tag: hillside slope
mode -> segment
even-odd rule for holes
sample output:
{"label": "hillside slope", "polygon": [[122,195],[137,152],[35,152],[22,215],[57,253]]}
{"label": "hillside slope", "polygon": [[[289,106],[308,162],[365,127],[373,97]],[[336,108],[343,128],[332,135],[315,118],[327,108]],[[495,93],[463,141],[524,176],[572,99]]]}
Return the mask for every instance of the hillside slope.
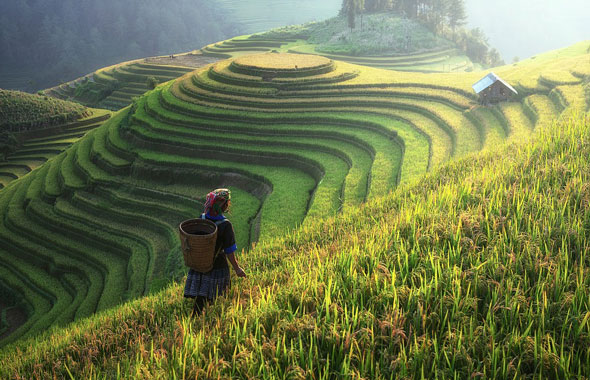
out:
{"label": "hillside slope", "polygon": [[444,166],[410,186],[401,186],[394,193],[328,220],[318,220],[281,238],[265,241],[243,258],[252,276],[236,280],[229,295],[221,298],[194,322],[188,316],[190,305],[183,301],[181,284],[103,314],[5,350],[0,355],[0,376],[97,378],[234,378],[324,378],[349,377],[372,378],[569,378],[590,373],[590,306],[587,301],[590,288],[590,163],[590,118],[578,116],[544,129],[530,144],[512,144],[500,150],[471,156]]}
{"label": "hillside slope", "polygon": [[75,120],[84,115],[86,111],[85,107],[76,103],[69,102],[44,96],[35,95],[17,91],[4,90],[0,89],[0,130],[4,131],[17,132],[28,130],[40,129]]}
{"label": "hillside slope", "polygon": [[105,110],[92,109],[84,107],[77,103],[60,100],[45,96],[34,95],[17,91],[0,90],[0,190],[9,183],[26,175],[33,170],[40,166],[50,158],[60,153],[90,130],[99,126],[110,117],[111,113]]}
{"label": "hillside slope", "polygon": [[586,110],[585,88],[590,71],[589,55],[581,51],[586,43],[522,64],[497,69],[527,91],[511,102],[492,107],[478,107],[470,87],[482,74],[411,74],[362,67],[314,56],[267,53],[218,62],[158,87],[43,166],[0,192],[0,268],[3,285],[22,302],[17,307],[28,312],[28,318],[4,342],[41,332],[53,325],[65,324],[158,289],[173,279],[182,277],[184,271],[176,229],[179,222],[200,213],[202,198],[213,187],[229,186],[235,194],[234,212],[230,217],[236,228],[239,247],[247,247],[256,240],[266,241],[319,219],[360,207],[365,200],[385,195],[400,184],[409,183],[452,159],[498,146],[501,142],[526,140],[566,110]]}
{"label": "hillside slope", "polygon": [[350,30],[344,17],[336,17],[319,22],[277,28],[263,33],[237,37],[205,46],[199,52],[207,56],[223,58],[237,57],[262,51],[274,51],[320,55],[332,59],[367,66],[392,70],[419,72],[457,72],[472,71],[475,66],[471,61],[458,47],[455,43],[435,35],[417,21],[402,18],[393,13],[371,13],[363,16],[365,26]]}
{"label": "hillside slope", "polygon": [[[103,68],[78,79],[47,89],[44,93],[58,98],[76,101],[88,106],[118,110],[130,104],[133,98],[141,95],[148,90],[146,80],[152,77],[161,83],[179,77],[187,72],[224,58],[234,58],[255,53],[272,51],[322,55],[328,58],[360,65],[393,70],[425,72],[455,72],[472,71],[475,66],[452,42],[436,36],[417,21],[405,19],[391,13],[376,13],[364,15],[365,26],[351,31],[342,17],[334,17],[324,21],[273,29],[267,32],[241,36],[211,44],[197,50],[180,54],[134,60]],[[242,4],[232,4],[241,9]]]}
{"label": "hillside slope", "polygon": [[119,110],[129,105],[133,99],[142,95],[150,89],[150,83],[155,84],[161,83],[175,79],[193,70],[218,60],[217,58],[207,57],[190,53],[186,54],[144,58],[121,63],[100,69],[81,78],[44,90],[45,94],[56,98],[74,101],[88,106],[114,110]]}

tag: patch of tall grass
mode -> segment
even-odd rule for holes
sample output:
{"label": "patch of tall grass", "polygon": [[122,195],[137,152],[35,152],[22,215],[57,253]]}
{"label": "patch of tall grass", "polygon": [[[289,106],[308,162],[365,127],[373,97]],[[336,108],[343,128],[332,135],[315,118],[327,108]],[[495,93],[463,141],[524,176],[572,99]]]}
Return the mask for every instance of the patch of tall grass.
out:
{"label": "patch of tall grass", "polygon": [[489,151],[446,164],[412,185],[401,185],[395,192],[335,218],[309,223],[283,237],[263,242],[241,259],[251,274],[248,279],[235,279],[231,292],[207,308],[204,316],[192,321],[189,317],[190,305],[182,300],[182,285],[176,283],[159,294],[137,300],[61,330],[5,348],[0,354],[0,377],[79,378],[378,378],[578,378],[590,373],[590,271],[590,165],[590,116],[579,116],[542,130],[531,142],[507,145],[500,151]]}

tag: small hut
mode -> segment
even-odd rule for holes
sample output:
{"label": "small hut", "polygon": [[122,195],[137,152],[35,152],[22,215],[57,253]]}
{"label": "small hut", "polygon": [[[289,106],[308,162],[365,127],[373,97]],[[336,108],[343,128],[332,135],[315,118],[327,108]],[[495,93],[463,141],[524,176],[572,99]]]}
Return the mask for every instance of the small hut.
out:
{"label": "small hut", "polygon": [[472,86],[474,90],[479,96],[480,102],[484,104],[495,103],[508,100],[511,96],[519,93],[509,84],[492,72]]}

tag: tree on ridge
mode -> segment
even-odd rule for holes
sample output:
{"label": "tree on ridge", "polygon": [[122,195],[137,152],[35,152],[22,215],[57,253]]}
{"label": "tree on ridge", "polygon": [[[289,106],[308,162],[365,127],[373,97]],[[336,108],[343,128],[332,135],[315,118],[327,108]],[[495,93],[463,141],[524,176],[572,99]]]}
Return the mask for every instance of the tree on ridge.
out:
{"label": "tree on ridge", "polygon": [[447,17],[447,23],[450,28],[452,32],[453,36],[455,36],[457,27],[465,25],[467,17],[466,14],[464,0],[448,0]]}

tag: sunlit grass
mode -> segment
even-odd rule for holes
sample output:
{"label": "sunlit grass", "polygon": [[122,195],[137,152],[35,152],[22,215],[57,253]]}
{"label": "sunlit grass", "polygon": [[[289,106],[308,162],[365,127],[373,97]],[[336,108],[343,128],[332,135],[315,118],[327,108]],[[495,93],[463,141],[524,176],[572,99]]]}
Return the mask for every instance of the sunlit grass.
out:
{"label": "sunlit grass", "polygon": [[[299,75],[298,70],[286,70],[282,77],[264,81],[265,62],[239,66],[228,60],[188,75],[173,83],[162,84],[139,101],[102,128],[92,131],[59,157],[61,145],[38,141],[37,149],[23,152],[58,156],[3,199],[2,220],[7,229],[2,254],[8,259],[15,244],[29,261],[44,263],[11,269],[24,280],[21,293],[36,288],[55,296],[26,300],[25,307],[47,309],[47,304],[68,305],[67,315],[59,316],[56,308],[44,314],[30,313],[40,321],[37,332],[51,325],[52,318],[63,323],[160,288],[184,272],[175,230],[180,220],[200,214],[203,194],[217,185],[235,188],[238,216],[233,218],[241,247],[248,245],[261,234],[262,245],[247,258],[258,289],[245,320],[232,312],[238,304],[223,303],[241,330],[213,330],[219,337],[239,335],[236,341],[243,352],[254,352],[244,363],[231,363],[232,375],[256,377],[288,377],[286,368],[298,366],[319,377],[333,377],[338,368],[354,370],[366,377],[407,374],[370,351],[379,346],[373,332],[357,351],[346,344],[347,334],[339,332],[331,341],[324,338],[344,325],[352,343],[371,326],[339,319],[343,313],[367,313],[367,321],[392,305],[410,322],[397,322],[407,338],[403,354],[410,372],[415,361],[429,360],[432,347],[436,347],[436,362],[445,361],[452,371],[472,364],[452,361],[446,334],[469,333],[469,342],[477,333],[461,330],[448,302],[441,305],[437,299],[483,299],[475,283],[457,285],[448,278],[469,271],[462,265],[482,266],[488,257],[502,262],[504,251],[534,253],[553,235],[535,229],[535,223],[551,229],[561,213],[544,223],[542,214],[553,215],[538,203],[533,211],[526,206],[550,195],[536,193],[514,205],[500,203],[511,192],[546,188],[556,191],[539,163],[530,164],[542,177],[531,177],[516,190],[500,180],[505,173],[519,179],[523,174],[475,156],[467,157],[483,164],[477,168],[490,182],[474,183],[472,177],[463,178],[460,188],[450,184],[471,162],[441,167],[448,160],[486,149],[486,158],[505,140],[522,143],[546,128],[565,110],[584,109],[587,104],[584,73],[585,57],[576,51],[545,66],[529,62],[501,68],[522,91],[511,102],[491,107],[479,106],[470,85],[483,73],[429,75],[378,70],[337,62]],[[276,332],[274,359],[283,364],[284,373],[261,370],[262,360],[271,360],[239,339],[253,337],[241,323],[261,329],[254,337],[271,336],[281,320],[293,321],[305,315],[321,333],[289,342],[282,332]],[[375,206],[360,206],[361,201],[386,195],[402,184],[393,199],[404,199],[401,207],[389,209],[396,218],[352,214]],[[371,296],[409,292],[420,289],[412,296],[419,309],[437,313],[431,320],[420,319],[401,295],[370,304]],[[160,68],[136,65],[108,69],[114,78],[135,79]],[[383,234],[371,245],[392,244],[385,250],[370,245],[373,223],[403,234],[394,239]],[[473,370],[501,367],[505,378],[510,362],[487,366],[479,349],[472,349]],[[69,252],[83,258],[86,246],[93,261],[71,264],[88,270],[76,276],[66,265]],[[490,223],[496,211],[504,216],[514,206],[518,217],[501,231]],[[375,284],[365,278],[375,266],[390,276],[388,286]],[[471,223],[486,227],[485,234],[464,238],[460,226]],[[410,331],[424,331],[435,322],[440,324],[421,341],[410,342]],[[60,280],[27,282],[28,272],[37,272],[29,277],[40,279],[44,270]],[[267,288],[269,275],[275,284],[289,283],[287,290]],[[292,297],[313,292],[300,308]],[[527,280],[513,279],[523,290],[536,272],[527,273]],[[251,47],[249,42],[235,41],[227,49]],[[535,232],[533,242],[522,243],[522,234]],[[343,210],[343,220],[324,220]],[[428,188],[438,199],[420,198]],[[433,374],[434,364],[427,362],[425,373]],[[328,256],[345,260],[335,267]],[[473,264],[466,259],[485,250]],[[437,173],[420,181],[422,175],[434,169]],[[18,282],[14,275],[8,280],[12,289]],[[234,358],[221,349],[219,357]],[[270,308],[280,316],[265,316]],[[131,359],[130,367],[144,369]],[[485,191],[485,196],[474,196],[476,190]],[[448,287],[443,293],[437,280]],[[270,64],[275,71],[282,61]],[[288,352],[300,351],[296,359]],[[91,295],[81,303],[81,294]]]}
{"label": "sunlit grass", "polygon": [[285,53],[267,53],[263,54],[257,54],[239,58],[233,61],[235,65],[245,68],[255,69],[278,70],[303,70],[325,66],[330,64],[330,60],[320,56],[314,55],[305,55]]}
{"label": "sunlit grass", "polygon": [[366,378],[478,378],[569,378],[590,372],[589,238],[590,224],[590,173],[586,159],[590,154],[590,119],[579,116],[544,130],[529,144],[513,144],[500,151],[489,152],[448,164],[411,186],[401,186],[390,196],[373,200],[360,209],[325,221],[316,221],[281,238],[262,243],[242,259],[251,277],[235,281],[231,292],[206,310],[205,316],[191,322],[188,316],[190,306],[182,300],[182,284],[174,285],[161,293],[128,304],[45,337],[19,343],[19,352],[9,347],[0,354],[2,377],[20,373],[34,377],[71,376],[78,378],[192,378],[196,377],[317,378],[361,377]]}

